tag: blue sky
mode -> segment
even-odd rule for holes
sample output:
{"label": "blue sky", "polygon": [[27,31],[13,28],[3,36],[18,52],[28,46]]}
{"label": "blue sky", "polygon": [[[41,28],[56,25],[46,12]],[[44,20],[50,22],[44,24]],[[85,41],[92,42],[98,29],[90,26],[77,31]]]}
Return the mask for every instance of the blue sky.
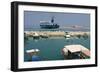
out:
{"label": "blue sky", "polygon": [[24,11],[24,28],[40,28],[40,21],[50,21],[52,16],[56,17],[55,18],[55,23],[57,23],[61,26],[60,27],[72,26],[76,25],[79,26],[88,27],[89,29],[90,25],[90,14],[76,13],[68,13],[54,12],[45,12],[31,11]]}

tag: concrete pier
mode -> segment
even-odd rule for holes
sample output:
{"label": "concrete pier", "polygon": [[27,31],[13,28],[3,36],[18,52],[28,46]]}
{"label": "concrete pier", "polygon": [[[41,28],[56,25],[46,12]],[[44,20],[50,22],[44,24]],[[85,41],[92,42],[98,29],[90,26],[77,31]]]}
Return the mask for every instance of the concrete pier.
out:
{"label": "concrete pier", "polygon": [[62,52],[64,56],[65,59],[83,59],[90,58],[90,53],[89,49],[88,49],[85,47],[81,45],[66,45],[62,50]]}

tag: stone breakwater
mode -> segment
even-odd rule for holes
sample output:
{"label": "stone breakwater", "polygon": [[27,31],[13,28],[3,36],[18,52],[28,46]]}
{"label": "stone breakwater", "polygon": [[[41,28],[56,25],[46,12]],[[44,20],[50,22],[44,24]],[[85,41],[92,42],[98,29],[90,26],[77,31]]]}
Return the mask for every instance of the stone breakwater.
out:
{"label": "stone breakwater", "polygon": [[57,31],[24,31],[24,35],[29,36],[42,36],[55,37],[63,37],[67,35],[74,36],[78,36],[78,35],[82,36],[86,35],[89,36],[90,34],[90,32],[85,32],[79,31],[75,32],[71,32]]}
{"label": "stone breakwater", "polygon": [[68,32],[68,34],[73,36],[76,35],[76,36],[79,35],[83,35],[81,36],[86,35],[90,35],[90,32],[84,32],[80,31],[78,32]]}

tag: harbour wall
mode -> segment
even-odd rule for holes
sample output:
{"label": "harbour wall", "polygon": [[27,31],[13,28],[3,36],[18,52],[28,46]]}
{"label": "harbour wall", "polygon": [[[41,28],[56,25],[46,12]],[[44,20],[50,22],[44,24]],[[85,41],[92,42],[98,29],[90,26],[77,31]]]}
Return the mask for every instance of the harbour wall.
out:
{"label": "harbour wall", "polygon": [[24,31],[24,34],[26,34],[26,36],[42,36],[40,35],[44,36],[55,37],[59,36],[57,37],[62,37],[67,35],[74,36],[81,35],[79,36],[88,35],[89,37],[90,33],[91,32],[84,32],[80,31],[74,32],[70,32],[58,31]]}

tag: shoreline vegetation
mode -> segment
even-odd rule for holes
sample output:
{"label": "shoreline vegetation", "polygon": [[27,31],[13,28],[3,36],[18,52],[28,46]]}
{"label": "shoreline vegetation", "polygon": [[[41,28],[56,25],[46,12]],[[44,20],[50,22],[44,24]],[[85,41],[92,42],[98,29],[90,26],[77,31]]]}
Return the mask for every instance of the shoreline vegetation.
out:
{"label": "shoreline vegetation", "polygon": [[87,32],[81,31],[77,31],[73,32],[75,31],[71,32],[73,31],[68,32],[62,31],[24,31],[24,38],[26,39],[30,37],[35,38],[33,39],[46,38],[50,38],[55,37],[53,38],[60,37],[58,38],[63,37],[68,38],[73,37],[82,38],[80,37],[87,38],[90,36],[90,32],[89,31]]}

